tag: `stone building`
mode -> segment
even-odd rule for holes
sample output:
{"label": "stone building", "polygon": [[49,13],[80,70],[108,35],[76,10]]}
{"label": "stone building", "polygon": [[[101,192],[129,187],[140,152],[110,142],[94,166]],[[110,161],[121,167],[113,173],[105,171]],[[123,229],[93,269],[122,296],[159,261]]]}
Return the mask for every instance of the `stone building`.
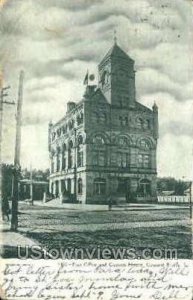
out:
{"label": "stone building", "polygon": [[152,108],[152,110],[148,108],[136,101],[135,88],[135,75],[134,62],[115,42],[113,46],[98,65],[98,69],[99,81],[97,86],[87,84],[83,99],[77,103],[73,102],[67,102],[67,112],[65,116],[55,124],[49,124],[50,181],[50,193],[57,197],[67,193],[72,201],[83,203],[108,203],[110,197],[118,202],[152,201],[156,200],[156,153],[158,134],[158,109],[155,103]]}

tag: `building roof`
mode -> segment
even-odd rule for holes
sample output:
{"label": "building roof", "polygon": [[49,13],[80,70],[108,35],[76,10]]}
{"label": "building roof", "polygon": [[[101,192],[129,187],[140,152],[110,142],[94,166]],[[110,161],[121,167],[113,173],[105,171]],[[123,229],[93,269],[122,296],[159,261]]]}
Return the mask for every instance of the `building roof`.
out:
{"label": "building roof", "polygon": [[108,103],[107,100],[102,92],[100,88],[97,88],[95,92],[91,97],[90,100],[93,101],[98,101],[96,102],[101,104],[102,103],[106,104]]}
{"label": "building roof", "polygon": [[123,58],[128,60],[128,59],[133,62],[135,61],[129,57],[117,44],[118,43],[114,43],[113,47],[109,50],[100,63],[101,64],[105,61],[110,57],[116,57]]}

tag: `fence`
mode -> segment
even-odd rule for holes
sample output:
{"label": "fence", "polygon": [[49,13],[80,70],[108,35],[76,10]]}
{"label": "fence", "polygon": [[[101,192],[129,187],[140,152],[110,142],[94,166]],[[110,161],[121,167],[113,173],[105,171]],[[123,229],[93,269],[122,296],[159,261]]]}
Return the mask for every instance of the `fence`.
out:
{"label": "fence", "polygon": [[159,196],[157,197],[158,199],[158,203],[175,203],[173,204],[178,203],[189,203],[190,201],[190,196]]}

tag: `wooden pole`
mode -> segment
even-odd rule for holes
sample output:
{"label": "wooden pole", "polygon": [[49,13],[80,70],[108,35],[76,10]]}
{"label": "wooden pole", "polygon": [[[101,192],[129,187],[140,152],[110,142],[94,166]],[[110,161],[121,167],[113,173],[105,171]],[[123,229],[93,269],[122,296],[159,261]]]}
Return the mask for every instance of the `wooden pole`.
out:
{"label": "wooden pole", "polygon": [[30,164],[30,195],[31,205],[33,205],[33,178],[32,171],[32,167]]}
{"label": "wooden pole", "polygon": [[0,210],[2,213],[1,208],[1,203],[3,194],[2,193],[2,178],[3,180],[2,171],[2,141],[3,123],[3,108],[4,104],[9,104],[13,105],[15,103],[13,102],[5,101],[4,98],[8,96],[7,90],[10,89],[10,86],[2,88],[1,87],[0,96]]}
{"label": "wooden pole", "polygon": [[[1,206],[0,209],[2,215],[2,157],[1,153],[2,143],[2,132],[3,116],[3,93],[1,89],[0,102],[0,199],[1,203],[0,204]],[[1,218],[2,220],[2,216],[1,214]]]}
{"label": "wooden pole", "polygon": [[20,159],[21,139],[21,133],[22,117],[22,113],[23,93],[23,86],[24,72],[22,71],[21,70],[19,80],[18,101],[17,105],[16,124],[16,132],[15,149],[14,166],[13,189],[12,208],[11,229],[13,231],[17,231],[18,225],[18,195],[19,191],[18,186],[20,174]]}
{"label": "wooden pole", "polygon": [[74,152],[74,199],[76,203],[77,200],[77,133],[75,128],[74,130],[75,139]]}
{"label": "wooden pole", "polygon": [[189,204],[190,212],[190,219],[192,219],[192,182],[190,182],[190,200]]}

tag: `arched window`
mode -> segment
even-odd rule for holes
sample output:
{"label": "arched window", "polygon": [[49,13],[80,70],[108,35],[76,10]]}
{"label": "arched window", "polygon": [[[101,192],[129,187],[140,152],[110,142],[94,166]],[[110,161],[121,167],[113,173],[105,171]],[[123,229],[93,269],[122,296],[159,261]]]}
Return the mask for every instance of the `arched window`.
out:
{"label": "arched window", "polygon": [[77,120],[77,125],[79,125],[83,123],[83,113],[81,112],[77,117],[76,122]]}
{"label": "arched window", "polygon": [[62,135],[61,134],[62,131],[60,127],[58,130],[57,128],[57,135],[58,137]]}
{"label": "arched window", "polygon": [[105,70],[102,75],[101,77],[101,81],[103,86],[109,82],[109,72]]}
{"label": "arched window", "polygon": [[78,180],[78,194],[82,194],[83,187],[82,183],[82,179],[80,177]]}
{"label": "arched window", "polygon": [[98,178],[94,179],[94,194],[97,195],[104,195],[106,192],[106,180],[103,178]]}
{"label": "arched window", "polygon": [[127,126],[128,124],[128,117],[126,116],[119,116],[120,125],[123,126]]}
{"label": "arched window", "polygon": [[96,144],[100,145],[104,144],[104,140],[103,137],[102,137],[98,135],[96,135],[93,139],[93,143]]}
{"label": "arched window", "polygon": [[83,139],[82,135],[79,135],[78,138],[78,145],[79,145],[83,144]]}
{"label": "arched window", "polygon": [[77,155],[77,163],[78,167],[82,167],[83,165],[83,148],[82,143],[83,145],[83,139],[82,135],[79,135],[78,140]]}
{"label": "arched window", "polygon": [[61,150],[59,146],[57,149],[56,167],[56,171],[59,172],[60,170],[60,165],[61,167],[60,161],[61,163],[60,156]]}
{"label": "arched window", "polygon": [[54,173],[54,161],[52,157],[51,162],[51,174]]}
{"label": "arched window", "polygon": [[137,128],[142,129],[143,127],[143,122],[142,118],[137,118]]}
{"label": "arched window", "polygon": [[119,137],[119,138],[118,142],[120,146],[126,147],[129,146],[130,143],[129,142],[128,138],[124,136],[123,136]]}
{"label": "arched window", "polygon": [[62,170],[65,170],[66,168],[66,144],[63,144],[62,149]]}
{"label": "arched window", "polygon": [[106,118],[106,113],[101,112],[100,114],[99,112],[99,118],[98,119],[99,123],[104,124],[106,123],[107,116]]}
{"label": "arched window", "polygon": [[72,151],[73,145],[72,141],[69,142],[68,151],[68,167],[69,169],[72,168],[73,164],[73,156],[71,155],[73,155]]}
{"label": "arched window", "polygon": [[139,148],[145,150],[149,150],[150,148],[150,143],[145,139],[141,139],[139,143]]}
{"label": "arched window", "polygon": [[149,119],[146,119],[144,122],[144,129],[150,129],[151,128],[151,124]]}
{"label": "arched window", "polygon": [[62,129],[62,133],[65,134],[67,129],[65,124],[64,126],[63,124]]}
{"label": "arched window", "polygon": [[52,141],[55,139],[56,135],[56,133],[54,131],[52,134]]}
{"label": "arched window", "polygon": [[70,120],[72,121],[69,121],[68,125],[69,129],[72,129],[74,126],[74,120]]}

